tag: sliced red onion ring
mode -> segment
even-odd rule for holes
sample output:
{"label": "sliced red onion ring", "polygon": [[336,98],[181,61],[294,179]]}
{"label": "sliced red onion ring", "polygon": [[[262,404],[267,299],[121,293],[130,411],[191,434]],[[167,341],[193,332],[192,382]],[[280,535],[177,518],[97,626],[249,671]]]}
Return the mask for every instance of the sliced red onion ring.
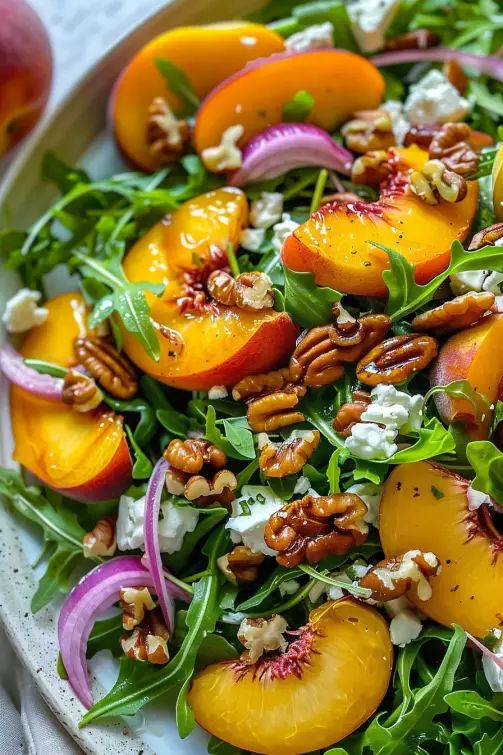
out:
{"label": "sliced red onion ring", "polygon": [[0,349],[0,370],[8,380],[27,392],[37,397],[50,401],[62,401],[63,379],[40,373],[25,364],[23,358],[11,345],[6,343]]}
{"label": "sliced red onion ring", "polygon": [[461,64],[474,68],[498,81],[503,81],[503,60],[493,55],[483,56],[451,48],[438,47],[420,50],[404,50],[381,53],[370,58],[371,62],[378,67],[389,66],[404,63],[411,63],[425,61],[438,61],[455,60]]}
{"label": "sliced red onion ring", "polygon": [[[84,576],[67,597],[61,610],[58,623],[58,638],[62,659],[71,685],[80,701],[88,708],[93,705],[86,660],[86,652],[89,635],[96,617],[117,602],[120,589],[124,587],[147,587],[155,591],[154,583],[149,572],[142,564],[139,556],[119,556],[100,565]],[[170,583],[165,588],[167,602],[172,605],[174,598],[181,598],[188,601],[191,596]],[[167,595],[168,590],[172,596]]]}
{"label": "sliced red onion ring", "polygon": [[482,653],[484,655],[491,659],[498,666],[503,669],[503,658],[496,654],[488,648],[481,642],[471,634],[467,632],[467,636],[470,640]]}
{"label": "sliced red onion ring", "polygon": [[163,571],[158,533],[158,527],[160,508],[160,503],[166,476],[170,465],[162,456],[154,468],[148,484],[145,500],[144,525],[144,544],[148,567],[164,618],[169,631],[174,627],[174,609],[168,598],[168,593]]}
{"label": "sliced red onion ring", "polygon": [[325,130],[313,125],[304,123],[281,123],[272,126],[257,135],[244,147],[241,167],[229,176],[231,185],[240,186],[257,181],[274,178],[296,168],[312,166],[334,170],[349,175],[353,158],[350,152],[336,143]]}

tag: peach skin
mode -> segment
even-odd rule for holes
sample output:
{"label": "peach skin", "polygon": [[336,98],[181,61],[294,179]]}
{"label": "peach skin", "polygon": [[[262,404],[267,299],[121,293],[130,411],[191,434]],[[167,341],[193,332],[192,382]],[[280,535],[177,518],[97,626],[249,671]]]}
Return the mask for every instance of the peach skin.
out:
{"label": "peach skin", "polygon": [[324,748],[341,740],[361,725],[374,713],[387,691],[392,667],[393,653],[387,624],[377,611],[350,598],[325,603],[311,613],[308,624],[293,637],[285,653],[269,653],[250,666],[240,661],[226,661],[208,666],[194,678],[188,699],[198,723],[210,733],[244,750],[271,755],[296,755]]}
{"label": "peach skin", "polygon": [[156,97],[164,97],[175,112],[179,112],[180,100],[170,91],[155,64],[155,59],[167,59],[183,70],[198,97],[203,98],[219,83],[257,57],[264,57],[283,49],[284,43],[280,36],[265,26],[251,23],[230,21],[206,26],[178,28],[161,34],[146,45],[133,57],[120,76],[112,93],[110,109],[115,135],[119,146],[132,162],[149,172],[159,167],[158,159],[151,154],[146,136],[149,106]]}
{"label": "peach skin", "polygon": [[[431,385],[446,385],[455,380],[466,379],[476,392],[485,396],[493,406],[500,396],[500,387],[503,376],[503,353],[501,346],[503,335],[503,315],[494,314],[487,316],[477,324],[453,335],[445,342],[431,371],[430,378]],[[445,423],[459,422],[463,424],[471,439],[488,438],[493,412],[488,408],[483,417],[476,418],[473,405],[468,400],[450,397],[443,392],[435,396],[437,408]]]}
{"label": "peach skin", "polygon": [[205,292],[205,283],[211,271],[227,265],[226,248],[229,243],[236,247],[241,229],[247,225],[248,211],[246,196],[239,190],[228,187],[209,192],[187,202],[151,230],[133,246],[125,258],[124,271],[131,281],[163,282],[166,287],[161,298],[146,292],[151,309],[151,317],[158,334],[161,356],[158,362],[153,361],[130,333],[124,332],[124,348],[130,359],[144,371],[168,385],[189,390],[207,390],[214,385],[233,385],[244,376],[269,370],[284,361],[293,349],[298,330],[287,313],[267,309],[248,311],[210,301]]}
{"label": "peach skin", "polygon": [[493,204],[496,220],[503,221],[503,145],[501,145],[497,151],[493,166],[492,177]]}
{"label": "peach skin", "polygon": [[[14,458],[48,486],[58,490],[67,496],[85,502],[103,501],[119,496],[131,483],[132,464],[121,417],[108,410],[99,409],[83,414],[62,403],[48,402],[30,395],[16,386],[11,387],[11,419],[15,445]],[[50,313],[45,323],[31,330],[25,339],[21,351],[25,358],[44,359],[68,368],[73,360],[73,339],[86,331],[86,307],[80,294],[72,293],[53,298],[45,304]]]}
{"label": "peach skin", "polygon": [[23,0],[0,0],[0,156],[17,143],[37,122],[46,104],[50,91],[52,79],[52,53],[48,35],[39,17],[30,5]]}
{"label": "peach skin", "polygon": [[384,81],[378,70],[364,58],[348,51],[334,49],[292,53],[281,53],[249,63],[245,68],[224,81],[208,95],[198,110],[194,134],[194,143],[199,154],[206,148],[218,145],[224,130],[237,123],[243,125],[244,133],[239,143],[241,147],[267,127],[281,122],[283,108],[299,90],[307,90],[315,99],[308,121],[330,131],[357,110],[373,109],[379,105],[384,91]]}
{"label": "peach skin", "polygon": [[420,167],[428,158],[428,154],[414,146],[402,150],[390,149],[391,174],[381,187],[380,199],[375,202],[328,203],[315,212],[285,240],[282,250],[282,258],[285,266],[298,272],[312,272],[318,285],[325,285],[349,294],[383,297],[388,293],[381,274],[389,265],[387,253],[371,244],[376,242],[398,251],[415,265],[415,275],[417,283],[425,283],[446,268],[449,262],[451,244],[455,239],[462,240],[466,237],[477,208],[478,191],[476,181],[468,182],[468,193],[463,201],[453,204],[441,200],[440,204],[433,207],[407,192],[408,176],[412,168]]}
{"label": "peach skin", "polygon": [[380,508],[380,535],[383,548],[387,559],[415,549],[433,552],[441,562],[441,572],[431,578],[432,596],[428,601],[419,600],[413,591],[408,596],[426,616],[449,628],[455,622],[477,637],[484,637],[491,629],[500,625],[503,588],[503,537],[492,522],[490,510],[486,504],[474,511],[469,511],[467,495],[469,481],[438,465],[428,462],[416,462],[395,467],[385,483]]}

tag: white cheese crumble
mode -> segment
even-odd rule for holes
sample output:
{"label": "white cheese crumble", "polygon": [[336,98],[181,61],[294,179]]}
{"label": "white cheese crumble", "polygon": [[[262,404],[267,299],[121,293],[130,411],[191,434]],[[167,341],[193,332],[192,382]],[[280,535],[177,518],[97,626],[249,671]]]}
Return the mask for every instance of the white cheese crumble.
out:
{"label": "white cheese crumble", "polygon": [[487,276],[489,271],[485,270],[472,270],[451,275],[449,280],[452,291],[456,295],[461,295],[470,291],[481,292],[484,281]]}
{"label": "white cheese crumble", "polygon": [[[482,656],[482,664],[485,677],[490,687],[493,692],[503,692],[503,669],[490,657],[484,654]],[[492,652],[503,660],[503,641],[501,629],[493,629],[492,633],[498,640],[494,647]]]}
{"label": "white cheese crumble", "polygon": [[236,169],[240,167],[242,163],[242,154],[237,143],[244,133],[244,127],[241,123],[228,127],[221,136],[221,140],[219,145],[204,149],[201,154],[202,161],[207,169],[216,172]]}
{"label": "white cheese crumble", "polygon": [[402,146],[404,143],[405,137],[410,128],[411,124],[405,116],[403,109],[403,103],[399,101],[390,100],[383,103],[382,107],[388,114],[391,120],[393,135],[398,146]]}
{"label": "white cheese crumble", "polygon": [[282,499],[274,495],[271,489],[265,486],[244,485],[241,491],[241,496],[232,502],[232,514],[224,528],[229,529],[232,541],[237,544],[243,542],[253,553],[262,553],[267,556],[273,556],[277,553],[266,545],[264,539],[264,533],[269,517],[281,508],[284,503]]}
{"label": "white cheese crumble", "polygon": [[404,103],[404,113],[412,124],[425,123],[443,123],[461,120],[469,111],[471,107],[469,101],[462,97],[454,85],[440,71],[433,69],[426,74],[417,84],[411,86],[410,91]]}
{"label": "white cheese crumble", "polygon": [[361,498],[367,507],[367,511],[363,518],[364,522],[372,525],[377,528],[379,520],[379,511],[382,494],[382,487],[370,482],[364,483],[357,483],[348,488],[345,492],[356,494]]}
{"label": "white cheese crumble", "polygon": [[485,493],[481,491],[476,490],[469,484],[466,495],[468,503],[468,509],[471,511],[477,510],[479,508],[484,504],[488,504],[492,505],[491,497]]}
{"label": "white cheese crumble", "polygon": [[305,51],[329,48],[333,48],[333,34],[334,28],[331,22],[322,23],[310,26],[292,35],[285,40],[285,49],[288,51]]}
{"label": "white cheese crumble", "polygon": [[7,301],[2,318],[8,332],[15,333],[20,333],[25,332],[36,326],[43,324],[46,320],[48,316],[48,312],[47,308],[37,306],[42,296],[40,291],[23,288]]}
{"label": "white cheese crumble", "polygon": [[371,392],[372,402],[361,416],[361,421],[372,422],[384,425],[388,428],[394,428],[400,430],[404,434],[417,430],[422,426],[422,411],[423,397],[419,395],[413,396],[398,390],[392,385],[378,384]]}
{"label": "white cheese crumble", "polygon": [[422,623],[419,617],[412,609],[407,608],[400,611],[391,621],[389,625],[391,642],[396,646],[403,647],[416,639],[420,634],[422,630]]}
{"label": "white cheese crumble", "polygon": [[384,46],[385,34],[391,23],[400,5],[400,0],[352,0],[347,7],[348,14],[351,22],[353,34],[362,52],[374,52]]}
{"label": "white cheese crumble", "polygon": [[[159,544],[161,552],[171,554],[179,551],[182,546],[185,534],[194,530],[199,518],[199,511],[189,506],[175,506],[171,501],[161,503],[161,514],[158,525]],[[143,535],[145,496],[137,499],[123,494],[120,498],[116,530],[117,546],[122,551],[138,549],[144,550],[144,539]]]}
{"label": "white cheese crumble", "polygon": [[253,228],[245,228],[241,233],[239,239],[239,245],[247,251],[255,252],[259,249],[265,238],[265,228]]}
{"label": "white cheese crumble", "polygon": [[208,392],[208,397],[210,400],[227,398],[228,392],[227,388],[223,385],[215,385],[210,388]]}
{"label": "white cheese crumble", "polygon": [[295,222],[288,213],[283,213],[281,221],[273,225],[273,234],[272,243],[275,250],[279,253],[281,250],[285,239],[293,233],[299,225],[299,223]]}
{"label": "white cheese crumble", "polygon": [[250,222],[253,227],[266,229],[272,226],[276,223],[281,220],[283,211],[283,203],[284,199],[282,194],[278,192],[262,192],[259,198],[252,202],[250,212]]}
{"label": "white cheese crumble", "polygon": [[369,422],[360,422],[353,425],[350,436],[346,439],[345,444],[353,456],[363,459],[372,460],[383,460],[389,458],[398,450],[398,446],[394,443],[397,433],[396,429],[382,428],[376,424]]}
{"label": "white cheese crumble", "polygon": [[286,651],[287,643],[284,634],[288,627],[286,620],[278,614],[274,614],[270,619],[251,619],[245,618],[240,625],[238,632],[238,639],[248,651],[248,660],[253,664],[266,652],[277,650]]}
{"label": "white cheese crumble", "polygon": [[278,588],[281,596],[289,595],[293,595],[298,591],[300,587],[300,583],[296,580],[288,580],[280,584]]}

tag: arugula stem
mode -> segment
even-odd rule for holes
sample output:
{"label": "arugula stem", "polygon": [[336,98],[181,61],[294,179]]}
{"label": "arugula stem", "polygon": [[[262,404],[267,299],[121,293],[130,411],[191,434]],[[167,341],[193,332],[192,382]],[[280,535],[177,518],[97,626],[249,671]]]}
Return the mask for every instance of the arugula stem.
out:
{"label": "arugula stem", "polygon": [[240,269],[232,243],[229,242],[226,249],[227,253],[228,262],[233,276],[236,277],[240,274]]}
{"label": "arugula stem", "polygon": [[[187,584],[183,581],[174,576],[172,573],[164,569],[164,577],[169,581],[188,593],[193,594],[193,589]],[[206,572],[207,576],[211,574],[211,572]]]}
{"label": "arugula stem", "polygon": [[313,568],[302,563],[299,567],[301,571],[319,581],[321,581],[327,584],[341,588],[352,594],[365,598],[369,598],[372,594],[370,589],[360,587],[329,576],[328,571],[320,572]]}
{"label": "arugula stem", "polygon": [[197,581],[200,579],[210,575],[212,573],[208,570],[204,570],[189,576],[183,579],[182,581],[187,584]]}
{"label": "arugula stem", "polygon": [[303,175],[298,179],[289,187],[283,192],[284,199],[286,200],[290,199],[294,197],[300,193],[302,189],[312,184],[313,180],[313,175],[310,171],[307,175]]}
{"label": "arugula stem", "polygon": [[328,177],[328,171],[325,169],[323,169],[319,172],[311,202],[310,209],[310,213],[315,212],[319,208]]}
{"label": "arugula stem", "polygon": [[56,377],[62,377],[64,378],[68,370],[67,369],[53,363],[43,360],[26,358],[24,362],[26,366],[31,368],[42,374],[47,374]]}

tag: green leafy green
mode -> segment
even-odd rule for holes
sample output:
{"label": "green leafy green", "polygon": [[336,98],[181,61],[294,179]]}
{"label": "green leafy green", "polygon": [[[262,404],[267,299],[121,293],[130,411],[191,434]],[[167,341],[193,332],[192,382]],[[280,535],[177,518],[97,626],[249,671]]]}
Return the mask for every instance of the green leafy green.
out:
{"label": "green leafy green", "polygon": [[340,492],[340,474],[339,459],[341,455],[341,449],[338,448],[333,451],[328,464],[326,474],[329,485],[329,494],[332,494]]}
{"label": "green leafy green", "polygon": [[292,98],[292,99],[283,106],[283,111],[282,120],[286,122],[305,122],[309,116],[315,102],[313,96],[307,90],[299,90]]}
{"label": "green leafy green", "polygon": [[315,284],[313,273],[301,273],[295,272],[285,267],[285,308],[290,314],[295,322],[305,328],[309,328],[330,322],[332,318],[332,304],[342,299],[342,294],[328,287],[320,287]]}
{"label": "green leafy green", "polygon": [[473,441],[468,444],[466,448],[466,456],[475,473],[475,477],[471,484],[474,489],[482,492],[494,498],[498,503],[503,504],[503,454],[492,442],[485,440],[480,441]]}
{"label": "green leafy green", "polygon": [[455,440],[451,433],[437,418],[433,418],[430,422],[428,427],[421,428],[418,432],[418,440],[414,444],[407,448],[397,451],[393,456],[386,460],[386,463],[398,464],[415,462],[423,460],[427,460],[434,457],[455,452],[456,448]]}
{"label": "green leafy green", "polygon": [[230,419],[223,419],[222,423],[224,430],[225,436],[234,449],[245,459],[254,459],[256,455],[255,450],[252,433],[249,427],[245,417]]}
{"label": "green leafy green", "polygon": [[253,595],[242,602],[237,607],[237,611],[244,612],[262,604],[283,582],[298,578],[302,573],[298,566],[291,569],[287,569],[281,566],[277,566],[264,583],[257,589]]}
{"label": "green leafy green", "polygon": [[332,422],[338,408],[339,400],[337,395],[331,387],[318,389],[311,389],[303,399],[300,404],[300,409],[303,413],[306,420],[314,426],[329,442],[332,445],[342,449],[343,456],[340,457],[340,464],[344,459],[344,454],[348,457],[349,453],[343,441],[333,428]]}
{"label": "green leafy green", "polygon": [[126,425],[125,429],[134,454],[134,461],[132,471],[132,476],[134,480],[148,479],[152,473],[153,465],[151,461],[137,442],[132,431],[128,425]]}
{"label": "green leafy green", "polygon": [[116,657],[122,655],[122,649],[120,643],[120,636],[124,634],[124,630],[122,624],[122,613],[118,613],[117,615],[95,622],[88,641],[87,648],[87,657],[91,657],[101,650],[108,650]]}
{"label": "green leafy green", "polygon": [[[235,424],[223,419],[223,423],[227,422],[227,428],[224,423],[225,434],[221,432],[216,423],[216,412],[214,407],[210,404],[207,409],[205,432],[205,438],[218,447],[229,457],[242,460],[246,459],[255,458],[255,450],[252,453],[253,439],[250,431],[243,422]],[[229,435],[229,428],[232,428]]]}
{"label": "green leafy green", "polygon": [[172,61],[164,58],[156,58],[155,61],[156,68],[164,79],[167,87],[180,101],[181,107],[177,114],[187,116],[194,115],[200,103],[199,99],[195,93],[189,80],[186,73]]}
{"label": "green leafy green", "polygon": [[490,402],[487,397],[479,392],[474,390],[469,381],[464,379],[459,379],[445,385],[434,386],[428,390],[424,397],[423,406],[423,411],[431,397],[439,393],[444,393],[450,397],[464,399],[471,403],[476,413],[476,417],[480,418],[490,410]]}
{"label": "green leafy green", "polygon": [[319,570],[306,564],[302,564],[298,567],[302,572],[315,579],[329,585],[341,588],[357,596],[365,598],[369,598],[373,594],[371,590],[354,585],[340,579],[335,578],[330,575],[327,570]]}
{"label": "green leafy green", "polygon": [[503,706],[497,707],[489,701],[483,698],[480,694],[473,690],[457,690],[446,695],[444,699],[451,709],[465,716],[475,719],[489,718],[495,721],[503,722]]}

